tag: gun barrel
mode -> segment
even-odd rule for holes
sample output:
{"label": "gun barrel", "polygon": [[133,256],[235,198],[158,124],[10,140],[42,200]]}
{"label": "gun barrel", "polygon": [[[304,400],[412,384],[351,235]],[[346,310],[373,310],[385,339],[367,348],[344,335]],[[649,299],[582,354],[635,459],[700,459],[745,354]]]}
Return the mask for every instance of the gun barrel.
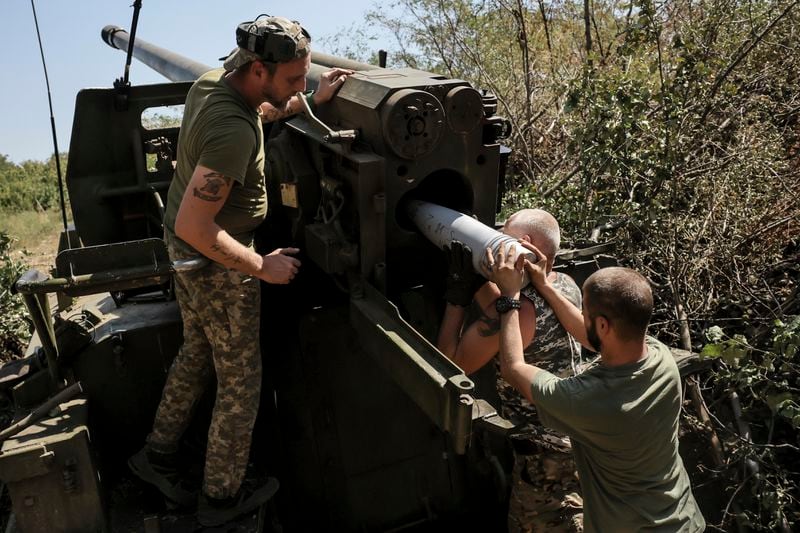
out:
{"label": "gun barrel", "polygon": [[[177,82],[184,81],[193,81],[214,67],[209,66],[148,42],[137,37],[134,43],[133,56],[134,57],[171,81]],[[316,89],[321,74],[331,67],[337,67],[355,70],[373,70],[381,67],[324,54],[314,52],[307,79],[307,85],[309,89]],[[130,35],[127,30],[114,25],[106,25],[101,32],[101,36],[104,42],[113,48],[127,52],[130,40]]]}
{"label": "gun barrel", "polygon": [[358,71],[381,69],[382,67],[375,65],[364,63],[319,52],[312,51],[311,57],[314,64],[320,65],[331,68],[336,67]]}
{"label": "gun barrel", "polygon": [[[141,39],[137,38],[134,44],[133,56],[171,81],[192,81],[196,79],[202,74],[212,69],[212,67],[195,61]],[[130,35],[125,29],[112,25],[106,25],[101,32],[102,39],[111,47],[127,52],[130,40]]]}

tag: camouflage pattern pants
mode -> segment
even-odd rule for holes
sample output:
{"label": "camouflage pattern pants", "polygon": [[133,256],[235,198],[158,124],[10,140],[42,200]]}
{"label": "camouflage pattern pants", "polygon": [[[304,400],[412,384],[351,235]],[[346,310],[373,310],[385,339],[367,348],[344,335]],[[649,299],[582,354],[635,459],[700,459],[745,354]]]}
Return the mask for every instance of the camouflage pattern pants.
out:
{"label": "camouflage pattern pants", "polygon": [[552,532],[577,533],[583,531],[583,502],[570,442],[568,438],[553,430],[543,427],[539,421],[535,408],[521,397],[506,381],[498,377],[498,391],[502,401],[502,412],[504,417],[516,424],[518,433],[511,438],[518,441],[514,447],[525,451],[515,453],[515,463],[512,478],[512,489],[510,498],[508,528],[510,533]]}
{"label": "camouflage pattern pants", "polygon": [[510,498],[508,528],[509,533],[531,533],[542,532],[579,533],[583,531],[583,505],[572,453],[539,447],[533,455],[515,454],[515,464],[512,479],[513,484]]}
{"label": "camouflage pattern pants", "polygon": [[[151,433],[147,440],[149,448],[162,453],[178,452],[178,443],[188,425],[195,406],[216,373],[217,391],[208,436],[203,486],[204,493],[215,498],[226,498],[236,495],[243,481],[248,461],[252,432],[258,410],[262,372],[259,340],[260,288],[259,280],[213,262],[198,271],[175,275],[175,290],[182,317],[184,342],[170,369]],[[198,256],[197,252],[171,236],[165,235],[170,255],[172,260]]]}

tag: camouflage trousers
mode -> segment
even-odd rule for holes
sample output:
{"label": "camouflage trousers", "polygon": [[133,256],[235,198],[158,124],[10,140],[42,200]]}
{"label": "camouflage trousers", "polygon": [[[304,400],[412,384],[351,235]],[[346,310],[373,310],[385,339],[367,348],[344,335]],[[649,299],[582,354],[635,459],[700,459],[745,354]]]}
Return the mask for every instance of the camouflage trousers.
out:
{"label": "camouflage trousers", "polygon": [[544,532],[579,533],[583,531],[583,505],[572,453],[539,447],[533,455],[515,454],[515,459],[509,508],[508,529],[509,533],[531,533]]}
{"label": "camouflage trousers", "polygon": [[[512,438],[517,442],[515,447],[525,451],[515,453],[515,463],[512,478],[512,489],[510,498],[508,528],[510,533],[558,532],[577,533],[583,531],[583,504],[579,482],[569,439],[558,432],[542,426],[534,407],[526,401],[503,378],[498,378],[498,390],[502,403],[503,416],[517,425],[516,433]],[[559,368],[552,364],[548,370],[570,374],[568,367]]]}
{"label": "camouflage trousers", "polygon": [[[155,419],[153,429],[147,440],[149,448],[162,453],[177,453],[179,440],[189,424],[194,408],[215,375],[217,384],[216,397],[209,429],[203,484],[203,493],[215,498],[227,498],[235,495],[241,486],[247,466],[253,429],[259,405],[262,367],[259,340],[260,296],[260,280],[213,263],[197,271],[175,275],[175,290],[182,318],[184,342],[170,369]],[[172,260],[196,256],[197,252],[168,234],[165,238]]]}

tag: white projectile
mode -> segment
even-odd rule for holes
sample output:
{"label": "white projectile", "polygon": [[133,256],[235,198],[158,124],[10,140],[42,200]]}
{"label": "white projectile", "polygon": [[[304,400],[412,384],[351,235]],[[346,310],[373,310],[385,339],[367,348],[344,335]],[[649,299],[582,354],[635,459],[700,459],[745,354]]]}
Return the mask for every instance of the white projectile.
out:
{"label": "white projectile", "polygon": [[[489,248],[496,254],[501,244],[505,243],[507,248],[514,245],[518,254],[526,255],[531,262],[537,262],[537,256],[519,244],[518,240],[504,234],[492,228],[469,216],[454,210],[430,203],[415,200],[410,202],[407,208],[408,215],[423,235],[439,248],[450,245],[451,241],[458,240],[472,250],[473,268],[479,273],[483,273],[482,267],[486,264],[486,249]],[[529,283],[526,272],[525,277],[525,284]]]}

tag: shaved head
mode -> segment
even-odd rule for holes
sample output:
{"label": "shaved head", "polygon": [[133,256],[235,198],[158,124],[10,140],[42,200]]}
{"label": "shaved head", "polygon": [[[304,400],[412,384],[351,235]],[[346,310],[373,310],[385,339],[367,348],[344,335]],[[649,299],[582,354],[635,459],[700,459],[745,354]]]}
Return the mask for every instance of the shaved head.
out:
{"label": "shaved head", "polygon": [[552,262],[560,246],[560,229],[557,221],[549,212],[539,209],[523,209],[513,214],[506,222],[503,228],[504,233],[515,238],[520,239],[525,236],[547,256],[548,260]]}
{"label": "shaved head", "polygon": [[605,316],[622,339],[630,341],[644,339],[653,308],[653,299],[651,287],[646,278],[634,270],[621,267],[602,268],[590,276],[583,285],[584,305],[591,321],[598,316]]}

